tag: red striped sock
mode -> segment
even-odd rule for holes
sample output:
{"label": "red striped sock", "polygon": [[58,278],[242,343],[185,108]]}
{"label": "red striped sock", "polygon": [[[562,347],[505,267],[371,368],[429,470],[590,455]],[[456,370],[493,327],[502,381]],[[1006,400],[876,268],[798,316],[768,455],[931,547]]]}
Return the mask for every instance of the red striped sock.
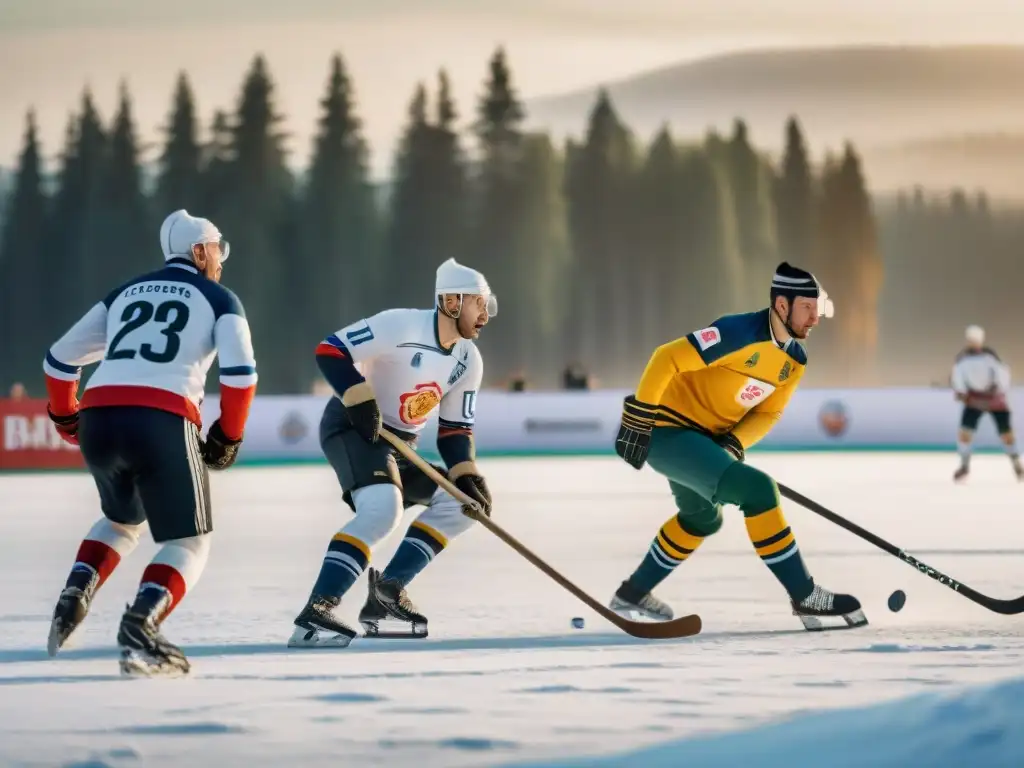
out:
{"label": "red striped sock", "polygon": [[162,618],[166,618],[184,597],[187,590],[186,583],[180,572],[171,566],[160,563],[152,563],[147,566],[142,575],[141,582],[142,586],[149,583],[164,587],[171,596],[171,601],[169,606]]}
{"label": "red striped sock", "polygon": [[102,542],[84,538],[79,548],[76,558],[76,565],[84,564],[95,570],[98,575],[97,589],[103,584],[121,561],[121,555],[113,548]]}

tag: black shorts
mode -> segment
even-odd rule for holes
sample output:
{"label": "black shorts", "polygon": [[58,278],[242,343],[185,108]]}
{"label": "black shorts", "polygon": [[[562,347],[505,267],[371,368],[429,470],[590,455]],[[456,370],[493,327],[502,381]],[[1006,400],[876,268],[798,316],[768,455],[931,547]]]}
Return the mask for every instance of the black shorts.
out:
{"label": "black shorts", "polygon": [[99,490],[103,514],[111,521],[127,525],[136,525],[148,521],[153,539],[158,543],[212,532],[212,512],[207,468],[201,457],[199,428],[181,416],[147,407],[110,406],[83,409],[78,434],[82,454]]}
{"label": "black shorts", "polygon": [[[982,415],[987,412],[976,408],[966,407],[963,410],[960,425],[962,429],[973,431],[976,430]],[[1001,410],[997,411],[989,411],[995,422],[998,434],[1002,435],[1011,432],[1012,428],[1011,423],[1011,413],[1007,410]]]}
{"label": "black shorts", "polygon": [[[342,404],[337,398],[332,398],[326,407],[320,423],[320,443],[325,456],[335,471],[342,489],[345,502],[355,510],[351,495],[354,490],[372,485],[390,483],[401,489],[405,509],[416,505],[428,505],[437,488],[435,482],[382,439],[374,444],[368,443],[354,430]],[[391,430],[395,434],[413,445],[414,435]],[[434,466],[443,475],[447,474],[446,468]]]}

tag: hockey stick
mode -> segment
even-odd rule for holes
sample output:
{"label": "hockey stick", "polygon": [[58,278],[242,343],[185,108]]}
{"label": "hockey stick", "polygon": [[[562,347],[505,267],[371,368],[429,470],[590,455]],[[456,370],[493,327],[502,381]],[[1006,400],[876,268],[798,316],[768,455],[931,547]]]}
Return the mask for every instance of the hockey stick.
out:
{"label": "hockey stick", "polygon": [[702,627],[702,620],[697,614],[684,616],[664,622],[645,622],[628,620],[606,607],[584,592],[488,517],[482,514],[478,503],[462,492],[425,460],[407,443],[383,428],[380,433],[394,448],[444,490],[465,506],[470,508],[469,516],[478,522],[594,611],[633,637],[645,639],[666,639],[686,637],[698,634]]}
{"label": "hockey stick", "polygon": [[843,528],[912,566],[917,570],[972,601],[994,612],[1006,615],[1014,615],[1024,612],[1024,596],[1008,600],[989,597],[957,581],[926,564],[909,554],[904,550],[826,508],[820,504],[780,483],[778,486],[783,496]]}

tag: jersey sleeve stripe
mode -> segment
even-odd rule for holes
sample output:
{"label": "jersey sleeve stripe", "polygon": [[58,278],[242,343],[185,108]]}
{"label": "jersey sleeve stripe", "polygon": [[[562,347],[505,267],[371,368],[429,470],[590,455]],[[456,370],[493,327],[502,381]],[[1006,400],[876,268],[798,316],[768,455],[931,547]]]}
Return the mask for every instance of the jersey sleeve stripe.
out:
{"label": "jersey sleeve stripe", "polygon": [[255,366],[247,365],[240,365],[236,366],[232,366],[220,369],[220,377],[231,376],[250,376],[256,374],[256,370]]}
{"label": "jersey sleeve stripe", "polygon": [[473,424],[465,422],[457,422],[439,418],[438,423],[438,427],[439,431],[447,431],[470,430],[473,428]]}
{"label": "jersey sleeve stripe", "polygon": [[335,334],[331,334],[325,339],[323,343],[341,349],[345,349],[345,345],[343,341]]}
{"label": "jersey sleeve stripe", "polygon": [[56,379],[70,381],[78,380],[81,372],[81,368],[65,364],[55,358],[49,350],[44,361],[44,370],[46,374]]}
{"label": "jersey sleeve stripe", "polygon": [[347,355],[344,349],[326,342],[321,342],[317,347],[315,353],[317,356],[341,358],[347,358]]}

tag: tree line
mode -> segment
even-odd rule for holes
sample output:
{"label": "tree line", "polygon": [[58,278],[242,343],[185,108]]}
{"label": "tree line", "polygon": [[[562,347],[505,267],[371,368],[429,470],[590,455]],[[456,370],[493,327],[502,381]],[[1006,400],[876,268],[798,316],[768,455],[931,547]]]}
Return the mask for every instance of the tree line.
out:
{"label": "tree line", "polygon": [[553,386],[567,363],[578,362],[606,386],[633,386],[653,348],[728,313],[767,306],[771,272],[781,258],[814,270],[836,301],[837,317],[816,331],[809,381],[863,383],[876,373],[883,274],[878,225],[856,148],[849,144],[813,163],[796,116],[785,127],[781,160],[753,144],[742,119],[728,131],[683,141],[666,127],[645,142],[621,119],[607,91],[598,92],[582,136],[559,145],[546,133],[529,130],[507,56],[500,48],[489,61],[478,100],[469,114],[461,115],[445,71],[414,89],[389,180],[374,184],[352,82],[339,55],[330,62],[310,164],[298,174],[287,163],[284,117],[277,109],[274,81],[262,56],[253,59],[232,111],[217,110],[204,131],[187,73],[178,78],[153,173],[144,165],[129,91],[122,86],[117,113],[104,124],[87,89],[68,124],[57,169],[46,168],[31,112],[0,235],[0,385],[21,381],[35,394],[42,394],[40,362],[46,348],[71,322],[120,281],[159,265],[158,226],[165,214],[182,207],[213,220],[233,245],[224,280],[242,299],[251,322],[263,393],[307,392],[317,375],[312,352],[318,340],[344,324],[388,307],[431,307],[435,268],[450,256],[483,271],[499,298],[500,312],[481,338],[486,384],[501,387],[511,376],[524,376],[531,385]]}

